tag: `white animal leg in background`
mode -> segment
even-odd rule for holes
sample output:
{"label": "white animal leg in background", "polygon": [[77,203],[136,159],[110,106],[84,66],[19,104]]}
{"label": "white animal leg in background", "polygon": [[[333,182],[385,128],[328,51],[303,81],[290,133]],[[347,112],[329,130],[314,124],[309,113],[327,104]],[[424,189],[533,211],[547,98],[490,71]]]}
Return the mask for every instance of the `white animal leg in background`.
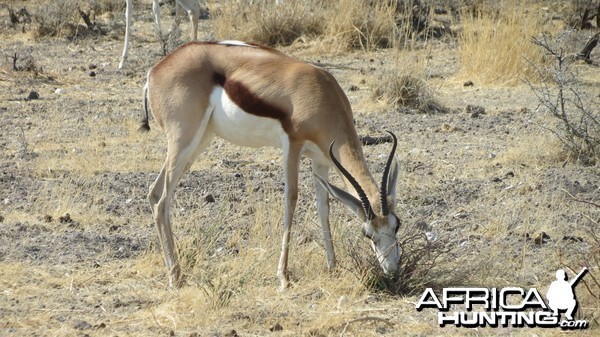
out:
{"label": "white animal leg in background", "polygon": [[[197,0],[176,0],[176,11],[179,11],[180,8],[184,9],[187,13],[192,26],[190,36],[191,41],[197,40],[197,34],[200,11],[200,7]],[[118,69],[122,69],[124,66],[129,54],[129,45],[131,36],[131,32],[133,8],[132,0],[126,0],[126,10],[125,14],[126,22],[124,45],[122,54]],[[160,20],[160,5],[159,0],[153,0],[152,10],[159,36],[162,36],[162,30]],[[175,25],[179,26],[178,14],[176,12]]]}
{"label": "white animal leg in background", "polygon": [[132,0],[126,0],[126,11],[125,15],[126,19],[126,26],[124,44],[121,60],[118,67],[119,69],[123,69],[124,63],[128,56],[128,49],[130,36],[131,32],[132,10]]}

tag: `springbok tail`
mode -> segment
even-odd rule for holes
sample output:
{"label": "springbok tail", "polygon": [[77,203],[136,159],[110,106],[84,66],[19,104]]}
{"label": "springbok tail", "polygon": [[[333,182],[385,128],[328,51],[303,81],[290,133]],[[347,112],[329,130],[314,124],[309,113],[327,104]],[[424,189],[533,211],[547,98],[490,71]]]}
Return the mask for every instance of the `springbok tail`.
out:
{"label": "springbok tail", "polygon": [[145,115],[142,120],[141,124],[138,130],[144,132],[146,132],[150,130],[149,120],[148,103],[147,92],[148,94],[148,88],[147,83],[144,87],[144,93],[143,97],[144,101],[144,105]]}

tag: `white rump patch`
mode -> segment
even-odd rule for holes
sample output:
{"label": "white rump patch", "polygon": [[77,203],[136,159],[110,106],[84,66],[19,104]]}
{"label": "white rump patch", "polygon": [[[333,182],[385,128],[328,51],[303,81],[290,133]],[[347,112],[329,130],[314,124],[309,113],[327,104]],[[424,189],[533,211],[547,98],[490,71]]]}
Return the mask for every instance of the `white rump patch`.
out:
{"label": "white rump patch", "polygon": [[256,48],[256,46],[250,45],[244,42],[236,40],[224,40],[217,43],[221,45],[235,46],[239,46]]}

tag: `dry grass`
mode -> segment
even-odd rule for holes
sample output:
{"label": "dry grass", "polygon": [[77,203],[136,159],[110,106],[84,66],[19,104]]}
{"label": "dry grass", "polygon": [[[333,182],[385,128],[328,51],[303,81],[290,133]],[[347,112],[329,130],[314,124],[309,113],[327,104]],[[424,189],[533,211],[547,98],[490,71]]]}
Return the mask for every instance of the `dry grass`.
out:
{"label": "dry grass", "polygon": [[33,14],[33,18],[34,26],[32,31],[34,38],[53,37],[73,37],[77,31],[79,19],[79,14],[77,10],[77,0],[67,0],[69,1],[49,2],[45,8]]}
{"label": "dry grass", "polygon": [[410,112],[429,113],[448,112],[449,110],[442,106],[435,97],[435,91],[428,81],[428,77],[430,52],[426,51],[396,51],[393,64],[385,68],[379,73],[375,75],[374,84],[371,90],[371,99],[375,100],[386,107],[390,107],[395,110],[401,112]]}
{"label": "dry grass", "polygon": [[291,44],[300,38],[309,39],[322,33],[325,23],[321,5],[317,4],[314,8],[309,6],[304,0],[290,0],[278,6],[272,1],[258,1],[250,5],[240,1],[229,1],[218,3],[208,3],[213,14],[212,18],[214,30],[218,39],[233,39],[249,41],[256,43],[274,46],[281,45],[285,46]]}
{"label": "dry grass", "polygon": [[499,84],[517,84],[525,78],[533,77],[535,70],[527,60],[536,64],[542,64],[542,53],[530,43],[531,37],[539,35],[544,28],[542,18],[537,15],[535,11],[521,2],[513,0],[504,0],[500,4],[492,5],[498,7],[486,8],[482,7],[474,13],[462,12],[462,31],[459,35],[458,42],[458,50],[460,57],[460,69],[457,77],[464,79],[468,79],[482,83]]}
{"label": "dry grass", "polygon": [[287,46],[299,40],[307,42],[316,38],[321,49],[331,52],[344,52],[349,50],[360,49],[368,51],[383,47],[390,47],[395,44],[397,33],[395,21],[396,5],[392,2],[378,0],[371,3],[358,0],[343,0],[338,3],[323,1],[290,0],[276,6],[273,1],[258,1],[249,6],[242,2],[232,1],[208,3],[214,15],[213,20],[215,34],[218,39],[240,39],[275,46]]}
{"label": "dry grass", "polygon": [[328,13],[327,18],[328,23],[322,39],[324,44],[329,47],[332,52],[343,52],[356,49],[367,51],[394,46],[397,39],[397,29],[395,21],[396,5],[394,2],[384,1],[378,1],[368,2],[357,0],[343,0],[326,8]]}

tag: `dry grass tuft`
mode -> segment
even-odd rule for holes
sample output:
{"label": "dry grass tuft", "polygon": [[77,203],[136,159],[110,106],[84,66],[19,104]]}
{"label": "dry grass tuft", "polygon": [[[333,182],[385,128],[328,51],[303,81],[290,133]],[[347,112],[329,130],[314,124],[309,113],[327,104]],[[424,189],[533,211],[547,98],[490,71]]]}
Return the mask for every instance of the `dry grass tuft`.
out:
{"label": "dry grass tuft", "polygon": [[244,40],[266,45],[275,46],[279,45],[286,46],[303,37],[311,37],[322,33],[325,22],[320,11],[320,6],[313,8],[309,7],[305,0],[291,0],[277,6],[271,1],[261,1],[249,6],[242,2],[230,1],[217,6],[213,4],[211,10],[214,14],[212,19],[214,30],[218,39],[229,39]]}
{"label": "dry grass tuft", "polygon": [[71,37],[75,35],[77,31],[77,24],[79,20],[79,14],[77,10],[77,1],[73,0],[69,0],[65,1],[61,1],[51,2],[41,10],[36,12],[33,16],[33,20],[34,24],[32,32],[34,38],[53,37]]}
{"label": "dry grass tuft", "polygon": [[360,0],[341,0],[337,4],[328,6],[326,9],[328,12],[328,24],[323,39],[324,43],[330,47],[332,51],[340,52],[356,49],[360,49],[368,51],[380,48],[388,48],[395,45],[397,33],[397,27],[395,22],[396,6],[395,2],[383,1],[376,1],[368,2]]}
{"label": "dry grass tuft", "polygon": [[410,75],[394,73],[396,72],[384,74],[378,84],[374,89],[372,93],[372,97],[379,100],[384,100],[386,104],[390,105],[396,108],[405,107],[419,111],[424,112],[429,110],[432,100],[433,95],[431,91],[424,80]]}
{"label": "dry grass tuft", "polygon": [[511,84],[517,84],[526,77],[530,77],[535,74],[535,70],[525,59],[536,64],[542,63],[542,53],[531,45],[530,40],[532,36],[537,36],[543,26],[535,10],[526,10],[525,6],[518,1],[506,0],[497,5],[502,11],[487,10],[483,8],[473,13],[463,11],[462,16],[463,29],[458,41],[458,50],[460,57],[460,64],[459,77],[471,79],[482,83]]}
{"label": "dry grass tuft", "polygon": [[248,6],[241,2],[233,1],[209,4],[213,13],[213,26],[217,39],[239,39],[272,46],[287,46],[300,39],[317,39],[326,50],[333,52],[342,52],[355,49],[372,50],[379,48],[388,48],[395,45],[397,30],[395,19],[396,11],[396,3],[381,0],[369,2],[358,0],[343,0],[337,3],[318,1],[290,0],[276,6],[273,1],[261,1]]}
{"label": "dry grass tuft", "polygon": [[435,98],[434,91],[427,82],[425,72],[426,66],[422,60],[407,60],[403,54],[400,53],[396,55],[396,65],[384,69],[377,79],[376,84],[372,89],[371,98],[380,102],[387,106],[391,106],[395,110],[405,112],[411,112],[430,113],[447,112],[447,109],[442,106]]}

